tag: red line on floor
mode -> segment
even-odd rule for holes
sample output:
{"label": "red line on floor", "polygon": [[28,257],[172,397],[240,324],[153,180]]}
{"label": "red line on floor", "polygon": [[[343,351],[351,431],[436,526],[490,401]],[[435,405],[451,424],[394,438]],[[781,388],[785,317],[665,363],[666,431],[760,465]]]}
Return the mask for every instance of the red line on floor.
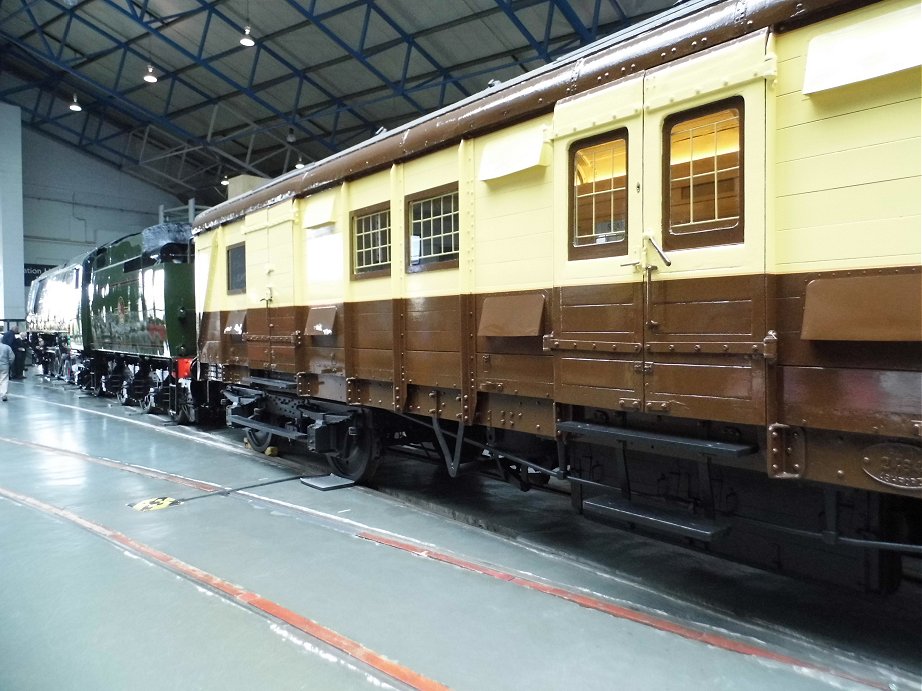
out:
{"label": "red line on floor", "polygon": [[448,687],[395,662],[332,630],[279,604],[131,538],[120,532],[108,528],[66,510],[5,488],[0,487],[0,495],[16,502],[50,515],[65,519],[98,536],[162,564],[167,568],[193,581],[225,594],[236,601],[269,615],[313,637],[387,675],[414,688],[424,691],[444,690]]}
{"label": "red line on floor", "polygon": [[420,546],[367,532],[356,535],[363,539],[467,570],[562,599],[593,610],[728,651],[772,661],[795,667],[805,668],[886,691],[889,687],[881,682],[866,679],[832,669],[709,632],[697,630],[662,618],[571,591],[566,589],[521,577],[514,574],[482,565]]}

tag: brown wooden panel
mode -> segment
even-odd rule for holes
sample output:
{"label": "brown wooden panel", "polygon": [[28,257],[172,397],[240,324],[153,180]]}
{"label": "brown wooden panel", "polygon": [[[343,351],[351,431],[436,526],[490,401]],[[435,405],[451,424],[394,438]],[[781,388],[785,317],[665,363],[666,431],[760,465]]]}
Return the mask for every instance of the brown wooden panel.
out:
{"label": "brown wooden panel", "polygon": [[389,381],[393,381],[393,352],[389,349],[385,350],[361,348],[352,350],[352,363],[353,369],[352,376],[363,379]]}
{"label": "brown wooden panel", "polygon": [[697,338],[714,337],[708,340],[732,339],[748,341],[762,339],[768,330],[765,321],[765,276],[757,275],[669,281],[654,281],[652,288],[652,305],[649,310],[651,318],[659,323],[654,332],[654,340],[676,336],[687,338]]}
{"label": "brown wooden panel", "polygon": [[[752,301],[724,301],[689,303],[691,302],[661,304],[655,311],[662,323],[656,331],[657,338],[663,336],[679,336],[711,340],[732,339],[754,340],[756,335],[753,320],[754,307]],[[764,334],[759,334],[760,341]]]}
{"label": "brown wooden panel", "polygon": [[459,352],[418,351],[408,350],[405,354],[404,365],[408,383],[420,385],[451,388],[451,389],[460,389],[460,375],[461,369],[460,356]]}
{"label": "brown wooden panel", "polygon": [[328,306],[310,306],[306,320],[301,330],[307,335],[316,336],[328,336],[334,334],[334,328],[337,324],[337,306],[332,305]]}
{"label": "brown wooden panel", "polygon": [[[774,283],[776,287],[774,305],[777,315],[777,326],[779,341],[779,361],[780,365],[850,368],[888,369],[917,371],[922,370],[922,342],[880,341],[869,347],[867,343],[859,341],[841,341],[809,340],[801,338],[800,331],[804,316],[806,290],[811,281],[865,276],[868,272],[858,271],[837,271],[776,276]],[[898,267],[877,270],[874,275],[919,275],[920,267]],[[891,295],[891,301],[904,302],[898,295],[895,299]]]}
{"label": "brown wooden panel", "polygon": [[728,356],[723,358],[703,357],[694,365],[681,362],[656,362],[652,364],[652,372],[646,376],[644,406],[647,412],[687,417],[753,424],[765,424],[765,370],[763,360]]}
{"label": "brown wooden panel", "polygon": [[606,340],[632,340],[638,307],[632,304],[607,304],[603,305],[589,305],[567,306],[561,308],[561,329],[557,332],[563,339],[569,336],[580,337],[586,334],[600,335],[605,334],[623,334],[626,338],[616,338],[612,336]]}
{"label": "brown wooden panel", "polygon": [[481,391],[500,391],[510,394],[552,398],[554,373],[553,358],[545,355],[491,354],[477,354],[476,377],[477,388]]}
{"label": "brown wooden panel", "polygon": [[885,370],[801,367],[782,367],[782,422],[792,425],[910,437],[918,434],[913,427],[913,421],[918,420],[922,409],[922,372]]}
{"label": "brown wooden panel", "polygon": [[922,341],[922,274],[888,274],[814,279],[807,284],[801,338],[811,340],[866,341]]}
{"label": "brown wooden panel", "polygon": [[479,306],[479,316],[477,333],[478,337],[518,337],[543,335],[543,319],[545,300],[545,294],[539,293],[493,295],[484,297]]}
{"label": "brown wooden panel", "polygon": [[611,389],[617,391],[619,395],[633,394],[639,382],[635,370],[636,358],[623,359],[580,357],[561,357],[557,359],[558,365],[557,372],[559,384]]}

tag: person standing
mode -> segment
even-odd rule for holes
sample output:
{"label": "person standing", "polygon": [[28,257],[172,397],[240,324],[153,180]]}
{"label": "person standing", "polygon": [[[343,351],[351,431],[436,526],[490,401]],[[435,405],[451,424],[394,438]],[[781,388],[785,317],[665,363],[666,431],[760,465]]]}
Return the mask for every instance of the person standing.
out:
{"label": "person standing", "polygon": [[14,352],[14,364],[12,368],[10,379],[16,380],[20,380],[24,378],[27,347],[27,342],[19,332],[18,327],[13,326],[15,343],[11,345]]}
{"label": "person standing", "polygon": [[5,343],[0,343],[0,401],[7,401],[7,395],[9,383],[9,376],[15,360],[15,356],[11,347]]}

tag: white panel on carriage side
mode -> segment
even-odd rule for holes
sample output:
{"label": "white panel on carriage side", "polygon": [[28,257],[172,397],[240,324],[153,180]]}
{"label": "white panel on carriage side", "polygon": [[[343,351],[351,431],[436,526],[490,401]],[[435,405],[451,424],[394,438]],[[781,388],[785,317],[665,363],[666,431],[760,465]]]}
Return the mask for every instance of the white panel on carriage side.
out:
{"label": "white panel on carriage side", "polygon": [[335,223],[340,189],[336,187],[307,197],[302,203],[303,212],[302,223],[302,228],[316,228],[325,226]]}
{"label": "white panel on carriage side", "polygon": [[484,145],[479,165],[478,180],[483,181],[494,180],[536,167],[549,166],[551,153],[547,126],[530,124],[529,126],[515,130],[499,138],[490,138]]}
{"label": "white panel on carriage side", "polygon": [[861,22],[849,27],[811,38],[808,48],[803,88],[803,94],[810,94],[871,79],[922,65],[922,13],[917,3]]}

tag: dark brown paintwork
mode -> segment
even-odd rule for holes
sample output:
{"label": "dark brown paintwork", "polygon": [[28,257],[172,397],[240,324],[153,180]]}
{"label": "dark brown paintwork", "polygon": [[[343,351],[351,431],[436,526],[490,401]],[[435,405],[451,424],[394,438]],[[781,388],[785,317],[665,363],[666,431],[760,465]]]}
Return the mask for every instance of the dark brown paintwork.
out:
{"label": "dark brown paintwork", "polygon": [[[650,309],[644,314],[642,285],[626,284],[556,288],[552,290],[404,299],[267,310],[202,315],[201,361],[223,366],[224,377],[240,380],[247,370],[297,380],[299,394],[331,399],[553,437],[555,416],[583,415],[582,408],[633,416],[635,424],[656,418],[658,430],[679,430],[708,421],[766,432],[783,424],[801,435],[785,459],[766,458],[770,476],[790,475],[910,495],[917,489],[885,486],[871,474],[887,473],[880,460],[865,461],[861,449],[885,439],[918,440],[922,417],[922,343],[813,341],[801,338],[800,329],[808,285],[850,277],[848,272],[786,276],[740,276],[655,282]],[[525,320],[529,336],[478,335],[478,329],[519,304],[533,312]],[[873,273],[898,278],[890,287],[918,277],[917,267],[903,267]],[[314,321],[333,331],[328,335],[305,335]],[[849,455],[837,454],[830,444],[848,447]],[[859,443],[851,435],[868,436]],[[247,332],[235,334],[243,323]]]}
{"label": "dark brown paintwork", "polygon": [[197,232],[240,218],[248,212],[271,205],[283,199],[311,194],[348,179],[368,175],[389,166],[494,130],[550,112],[560,99],[693,54],[743,35],[788,22],[806,22],[811,15],[846,11],[864,3],[838,0],[814,0],[807,2],[792,0],[729,0],[686,16],[682,6],[663,14],[653,25],[644,23],[501,86],[487,94],[479,94],[431,115],[424,116],[379,138],[334,155],[303,170],[293,171],[253,191],[211,208],[198,216],[193,223]]}
{"label": "dark brown paintwork", "polygon": [[814,279],[807,284],[801,338],[808,340],[841,341],[922,341],[922,276],[918,273],[906,274],[878,273],[870,275]]}

